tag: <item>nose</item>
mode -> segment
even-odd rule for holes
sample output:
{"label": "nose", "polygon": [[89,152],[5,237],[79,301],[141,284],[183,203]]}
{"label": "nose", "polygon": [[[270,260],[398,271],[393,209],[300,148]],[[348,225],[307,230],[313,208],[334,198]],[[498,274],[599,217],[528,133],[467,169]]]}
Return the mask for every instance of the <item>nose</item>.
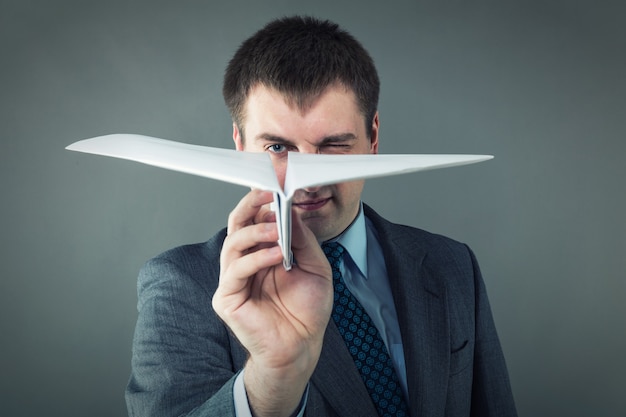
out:
{"label": "nose", "polygon": [[313,187],[309,187],[302,189],[307,193],[314,193],[320,190],[321,187],[320,186],[317,186]]}

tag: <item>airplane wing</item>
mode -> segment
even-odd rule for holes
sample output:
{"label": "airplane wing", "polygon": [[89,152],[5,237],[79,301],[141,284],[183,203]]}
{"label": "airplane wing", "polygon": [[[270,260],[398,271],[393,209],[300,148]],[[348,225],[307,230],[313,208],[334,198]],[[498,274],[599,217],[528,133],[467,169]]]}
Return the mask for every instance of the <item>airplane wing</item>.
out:
{"label": "airplane wing", "polygon": [[263,153],[241,152],[233,150],[194,145],[139,135],[129,134],[113,134],[79,141],[65,148],[69,150],[120,158],[168,169],[259,189],[277,192],[282,192],[268,155]]}
{"label": "airplane wing", "polygon": [[290,197],[298,189],[354,180],[401,174],[432,169],[443,168],[482,162],[494,158],[490,155],[459,155],[443,154],[439,155],[413,154],[362,154],[358,155],[304,154],[290,151],[285,182],[285,196]]}

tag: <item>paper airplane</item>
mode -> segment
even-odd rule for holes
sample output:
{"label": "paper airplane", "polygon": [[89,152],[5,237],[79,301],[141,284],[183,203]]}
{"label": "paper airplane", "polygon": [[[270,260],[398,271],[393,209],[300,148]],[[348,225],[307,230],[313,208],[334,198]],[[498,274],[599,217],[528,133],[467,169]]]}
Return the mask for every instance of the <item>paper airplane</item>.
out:
{"label": "paper airplane", "polygon": [[246,152],[188,144],[134,134],[113,134],[83,140],[70,145],[66,149],[76,151],[126,159],[172,170],[274,192],[274,201],[272,208],[276,213],[279,237],[278,243],[282,250],[284,268],[290,270],[293,262],[291,247],[291,213],[292,199],[296,190],[354,180],[393,175],[425,170],[457,166],[480,162],[494,158],[489,155],[372,154],[344,155],[289,153],[284,188],[280,186],[269,155],[265,153]]}

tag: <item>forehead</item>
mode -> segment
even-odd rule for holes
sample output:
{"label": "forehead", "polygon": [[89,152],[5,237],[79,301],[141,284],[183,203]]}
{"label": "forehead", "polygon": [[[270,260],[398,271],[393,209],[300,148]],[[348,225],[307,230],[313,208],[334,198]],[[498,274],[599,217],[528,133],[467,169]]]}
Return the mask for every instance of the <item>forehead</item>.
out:
{"label": "forehead", "polygon": [[275,89],[260,84],[251,89],[245,104],[244,128],[250,134],[250,129],[269,128],[277,129],[298,127],[316,129],[323,127],[334,129],[356,129],[357,125],[362,127],[364,118],[359,109],[355,95],[352,91],[341,85],[331,85],[315,96],[310,96],[305,100],[299,100],[295,97],[283,94]]}

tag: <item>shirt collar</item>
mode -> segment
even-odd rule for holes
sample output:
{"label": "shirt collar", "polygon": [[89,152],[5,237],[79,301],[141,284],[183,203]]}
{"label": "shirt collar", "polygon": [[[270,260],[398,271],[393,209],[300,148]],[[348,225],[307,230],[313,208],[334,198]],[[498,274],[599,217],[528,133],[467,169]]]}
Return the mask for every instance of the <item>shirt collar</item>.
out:
{"label": "shirt collar", "polygon": [[367,255],[367,238],[365,218],[361,203],[359,210],[359,213],[355,219],[347,229],[343,233],[333,240],[341,244],[346,250],[352,260],[363,276],[367,279],[368,274]]}

